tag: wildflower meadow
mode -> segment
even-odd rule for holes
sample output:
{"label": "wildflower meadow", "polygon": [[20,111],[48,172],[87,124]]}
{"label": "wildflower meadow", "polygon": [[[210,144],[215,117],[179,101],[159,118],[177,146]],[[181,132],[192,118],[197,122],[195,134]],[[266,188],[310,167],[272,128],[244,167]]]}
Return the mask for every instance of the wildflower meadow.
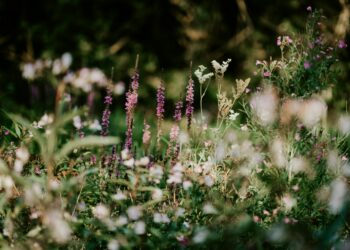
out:
{"label": "wildflower meadow", "polygon": [[[321,27],[325,19],[322,10],[309,6],[303,13],[307,18],[305,29],[298,32],[285,32],[276,37],[273,45],[279,54],[253,59],[254,71],[242,79],[229,73],[233,60],[225,57],[202,61],[188,60],[181,80],[168,82],[161,69],[152,92],[146,88],[142,68],[142,52],[133,55],[134,62],[124,76],[116,75],[113,67],[108,73],[97,67],[72,67],[74,60],[79,60],[68,51],[53,59],[46,56],[21,61],[17,66],[34,96],[37,86],[49,86],[47,102],[39,104],[45,112],[24,113],[5,105],[0,108],[0,249],[236,249],[350,249],[350,192],[349,188],[350,168],[350,116],[347,109],[337,108],[333,93],[342,73],[342,55],[347,52],[348,41],[336,38]],[[178,94],[171,100],[167,97],[174,88]],[[128,81],[119,81],[118,77],[126,77]]]}

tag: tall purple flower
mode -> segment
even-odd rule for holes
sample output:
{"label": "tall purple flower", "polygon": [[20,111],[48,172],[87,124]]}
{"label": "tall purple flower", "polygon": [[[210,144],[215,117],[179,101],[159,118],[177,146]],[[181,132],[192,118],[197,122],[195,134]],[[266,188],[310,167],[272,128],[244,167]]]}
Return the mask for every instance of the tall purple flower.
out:
{"label": "tall purple flower", "polygon": [[159,150],[160,146],[160,138],[162,133],[161,128],[161,123],[164,117],[165,95],[165,88],[163,82],[161,82],[161,83],[157,90],[157,100],[156,115],[158,119],[157,126],[157,147]]}
{"label": "tall purple flower", "polygon": [[157,90],[157,102],[156,115],[158,119],[163,119],[164,115],[165,95],[165,88],[163,83],[161,83]]}
{"label": "tall purple flower", "polygon": [[133,113],[135,108],[137,104],[138,98],[139,78],[139,74],[135,68],[135,71],[131,79],[132,79],[131,85],[128,92],[126,94],[126,101],[125,105],[126,113],[126,123],[127,127],[125,144],[124,148],[129,149],[130,151],[132,144],[132,140],[133,120]]}
{"label": "tall purple flower", "polygon": [[107,91],[107,95],[106,95],[104,100],[105,108],[103,112],[101,125],[102,125],[101,135],[103,136],[107,136],[109,132],[108,130],[109,128],[110,118],[111,112],[109,108],[112,103],[112,98],[111,93],[108,89]]}
{"label": "tall purple flower", "polygon": [[175,111],[174,116],[173,116],[176,122],[179,122],[181,120],[182,116],[182,111],[183,103],[182,101],[178,101],[175,105]]}
{"label": "tall purple flower", "polygon": [[192,119],[194,108],[193,106],[194,102],[194,80],[193,82],[191,75],[187,86],[186,99],[186,108],[187,126],[188,130],[190,130],[191,126]]}

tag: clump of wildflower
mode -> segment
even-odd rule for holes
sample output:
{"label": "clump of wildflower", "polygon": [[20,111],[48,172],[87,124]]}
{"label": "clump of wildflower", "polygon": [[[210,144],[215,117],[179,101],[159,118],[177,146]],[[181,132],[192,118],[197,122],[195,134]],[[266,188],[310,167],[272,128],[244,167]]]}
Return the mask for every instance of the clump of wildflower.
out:
{"label": "clump of wildflower", "polygon": [[289,36],[278,36],[277,39],[277,43],[276,41],[277,46],[281,47],[282,48],[294,42],[293,41]]}
{"label": "clump of wildflower", "polygon": [[187,126],[188,130],[190,130],[191,126],[193,113],[194,109],[193,104],[194,106],[194,80],[193,82],[191,75],[187,85],[186,102],[186,108]]}

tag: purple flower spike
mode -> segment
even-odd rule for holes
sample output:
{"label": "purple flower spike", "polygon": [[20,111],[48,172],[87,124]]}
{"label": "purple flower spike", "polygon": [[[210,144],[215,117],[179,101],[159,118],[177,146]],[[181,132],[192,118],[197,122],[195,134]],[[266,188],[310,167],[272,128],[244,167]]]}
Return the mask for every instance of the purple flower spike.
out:
{"label": "purple flower spike", "polygon": [[191,127],[191,125],[194,108],[193,106],[194,102],[194,82],[192,79],[192,77],[190,77],[187,87],[186,100],[186,109],[187,125],[188,131]]}
{"label": "purple flower spike", "polygon": [[175,121],[178,122],[181,120],[182,116],[182,111],[183,103],[182,101],[178,101],[175,106],[175,110],[174,117]]}
{"label": "purple flower spike", "polygon": [[103,112],[101,125],[102,127],[101,134],[102,136],[106,136],[108,135],[108,131],[109,127],[110,119],[111,112],[109,108],[112,103],[112,99],[111,92],[108,90],[104,100],[105,108]]}
{"label": "purple flower spike", "polygon": [[158,118],[159,119],[163,119],[164,115],[165,95],[165,88],[163,83],[161,83],[157,91],[157,102],[156,115]]}

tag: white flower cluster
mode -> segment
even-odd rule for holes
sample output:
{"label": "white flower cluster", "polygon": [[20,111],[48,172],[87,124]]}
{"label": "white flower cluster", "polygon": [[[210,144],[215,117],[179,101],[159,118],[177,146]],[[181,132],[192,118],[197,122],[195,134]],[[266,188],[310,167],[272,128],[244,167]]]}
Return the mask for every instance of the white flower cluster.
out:
{"label": "white flower cluster", "polygon": [[94,84],[95,84],[99,87],[106,87],[108,83],[108,80],[104,73],[99,69],[97,68],[83,68],[81,69],[75,73],[72,72],[67,74],[63,79],[64,82],[72,84],[72,86],[76,88],[81,89],[85,92],[90,92],[92,89]]}
{"label": "white flower cluster", "polygon": [[214,76],[214,73],[210,72],[211,73],[204,74],[204,72],[207,68],[205,66],[201,65],[200,64],[199,69],[197,69],[194,73],[198,79],[200,83],[201,84],[202,84],[213,76]]}
{"label": "white flower cluster", "polygon": [[170,184],[175,183],[173,184],[178,184],[182,183],[183,171],[184,171],[183,166],[179,163],[178,163],[174,166],[173,166],[170,172],[170,174],[168,178],[167,183]]}
{"label": "white flower cluster", "polygon": [[39,77],[43,74],[44,70],[48,70],[52,72],[54,75],[58,75],[64,73],[68,70],[72,63],[73,59],[71,54],[69,53],[64,53],[61,57],[61,58],[56,59],[53,61],[49,59],[45,60],[39,59],[37,60],[33,63],[25,63],[21,65],[22,74],[23,78],[27,79],[28,80],[34,80]]}
{"label": "white flower cluster", "polygon": [[38,128],[42,128],[52,123],[54,118],[53,114],[49,114],[49,115],[45,113],[38,122],[35,121],[32,123],[33,127]]}
{"label": "white flower cluster", "polygon": [[215,60],[214,59],[211,63],[217,75],[223,76],[223,75],[226,71],[228,67],[230,62],[231,62],[231,59],[227,59],[225,62],[224,60],[222,64],[220,64]]}

